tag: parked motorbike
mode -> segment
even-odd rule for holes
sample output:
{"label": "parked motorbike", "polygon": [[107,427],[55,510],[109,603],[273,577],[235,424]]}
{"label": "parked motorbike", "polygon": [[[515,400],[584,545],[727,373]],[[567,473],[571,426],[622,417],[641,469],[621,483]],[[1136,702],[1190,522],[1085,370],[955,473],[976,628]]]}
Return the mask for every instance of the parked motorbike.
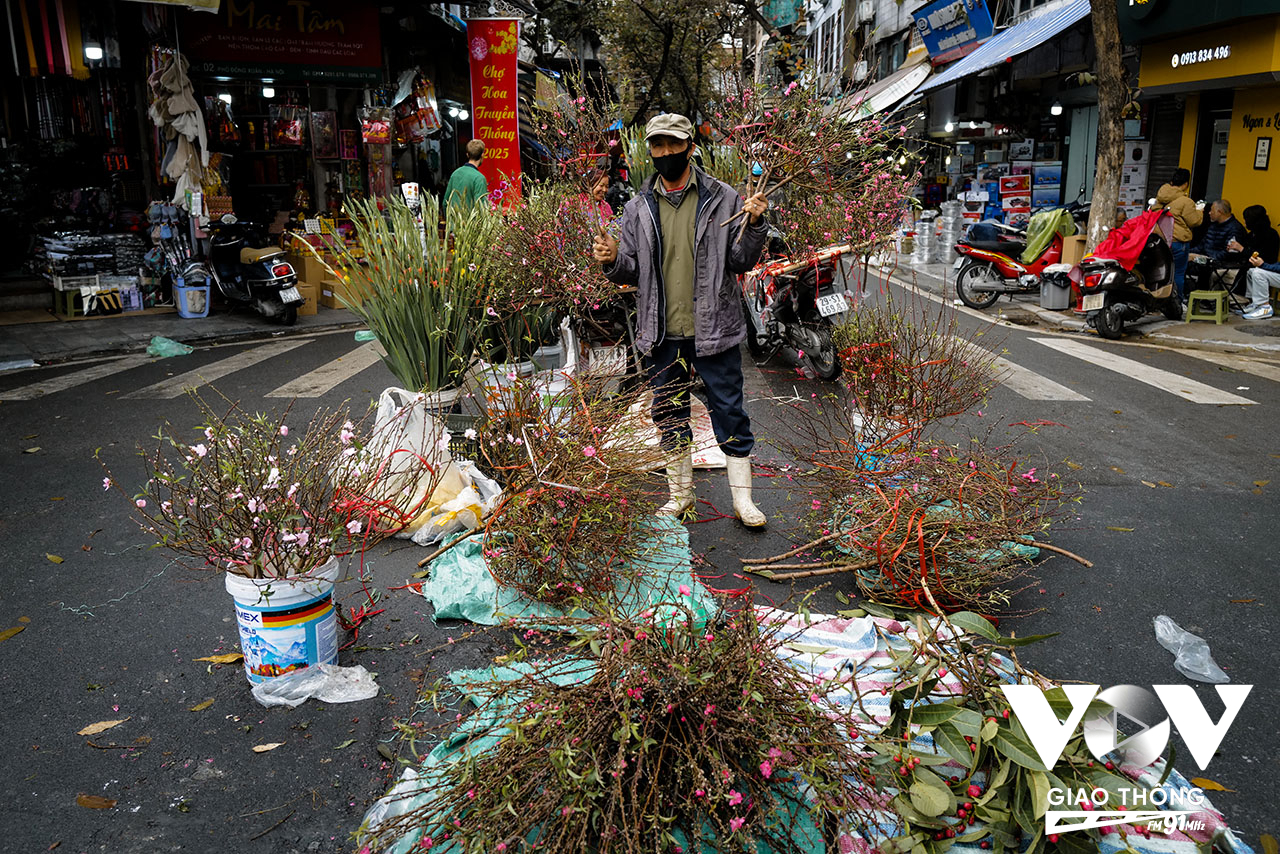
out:
{"label": "parked motorbike", "polygon": [[233,214],[228,214],[210,224],[209,270],[219,291],[231,305],[253,308],[268,319],[289,326],[296,322],[299,307],[304,301],[297,287],[297,276],[291,264],[284,260],[284,251],[272,245],[261,228],[252,223],[240,222]]}
{"label": "parked motorbike", "polygon": [[1114,341],[1122,337],[1125,323],[1135,320],[1147,313],[1159,311],[1170,320],[1181,320],[1183,309],[1174,287],[1171,245],[1173,219],[1166,209],[1142,214],[1114,229],[1092,255],[1067,274],[1077,283],[1083,297],[1081,307],[1086,315],[1086,322],[1104,338]]}
{"label": "parked motorbike", "polygon": [[[980,230],[981,240],[967,236],[953,247],[960,257],[955,262],[957,295],[966,306],[981,310],[993,305],[1001,295],[1037,294],[1041,286],[1041,278],[1048,267],[1061,261],[1063,238],[1058,233],[1040,254],[1028,264],[1020,260],[1026,248],[1026,229],[1016,229],[992,222],[992,230],[984,233]],[[1079,233],[1087,223],[1090,204],[1078,199],[1062,208],[1070,213]]]}
{"label": "parked motorbike", "polygon": [[780,233],[770,230],[770,254],[778,256],[773,261],[760,265],[742,277],[742,295],[748,326],[747,344],[751,355],[760,361],[771,357],[784,345],[796,350],[805,366],[815,376],[824,380],[834,379],[841,372],[832,335],[832,328],[843,321],[849,309],[845,286],[836,282],[838,271],[842,283],[844,276],[840,260],[852,251],[849,245],[832,246],[818,252],[815,256],[792,261]]}

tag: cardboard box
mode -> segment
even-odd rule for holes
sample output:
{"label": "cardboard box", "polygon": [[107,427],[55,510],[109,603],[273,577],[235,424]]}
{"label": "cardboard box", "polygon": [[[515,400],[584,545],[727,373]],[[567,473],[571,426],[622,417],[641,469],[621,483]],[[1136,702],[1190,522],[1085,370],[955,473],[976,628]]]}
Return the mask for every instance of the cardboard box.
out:
{"label": "cardboard box", "polygon": [[291,251],[286,254],[286,258],[293,267],[300,282],[319,283],[332,275],[320,260],[308,252]]}
{"label": "cardboard box", "polygon": [[1013,176],[1006,176],[999,179],[1000,192],[1003,194],[1026,193],[1030,191],[1031,185],[1031,180],[1030,175],[1017,175]]}
{"label": "cardboard box", "polygon": [[339,296],[349,293],[346,285],[340,281],[332,278],[326,278],[321,281],[319,287],[318,304],[333,309],[342,309],[346,308]]}
{"label": "cardboard box", "polygon": [[1084,256],[1086,241],[1086,235],[1076,235],[1064,237],[1061,263],[1076,265],[1080,263]]}
{"label": "cardboard box", "polygon": [[303,304],[298,307],[298,312],[299,316],[306,316],[318,314],[318,302],[319,290],[318,286],[310,283],[298,282],[296,286],[304,300]]}

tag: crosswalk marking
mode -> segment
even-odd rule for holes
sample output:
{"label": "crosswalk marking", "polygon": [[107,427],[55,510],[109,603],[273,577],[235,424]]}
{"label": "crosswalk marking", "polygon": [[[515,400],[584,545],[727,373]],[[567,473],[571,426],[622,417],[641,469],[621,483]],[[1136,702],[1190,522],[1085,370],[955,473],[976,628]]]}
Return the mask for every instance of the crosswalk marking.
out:
{"label": "crosswalk marking", "polygon": [[1254,401],[1213,387],[1168,371],[1163,370],[1075,341],[1064,338],[1033,338],[1029,340],[1167,392],[1193,403],[1221,405],[1255,405]]}
{"label": "crosswalk marking", "polygon": [[1181,350],[1182,354],[1228,368],[1256,376],[1276,382],[1280,382],[1280,365],[1235,355],[1218,353],[1208,353],[1190,350]]}
{"label": "crosswalk marking", "polygon": [[181,396],[188,388],[199,387],[228,375],[310,343],[311,339],[292,339],[273,342],[246,350],[229,357],[124,395],[128,399],[171,399]]}
{"label": "crosswalk marking", "polygon": [[151,361],[151,357],[146,355],[135,355],[107,361],[82,370],[69,373],[50,379],[6,391],[0,391],[0,400],[9,401],[31,400],[78,386],[140,366]]}
{"label": "crosswalk marking", "polygon": [[1009,361],[1001,356],[995,356],[988,351],[959,336],[952,336],[955,340],[965,345],[982,361],[991,361],[997,377],[1003,386],[1026,399],[1035,400],[1088,401],[1089,397],[1045,377],[1022,366]]}
{"label": "crosswalk marking", "polygon": [[319,397],[331,390],[341,383],[377,363],[385,352],[377,342],[370,342],[330,362],[279,387],[264,396],[271,398],[310,398]]}

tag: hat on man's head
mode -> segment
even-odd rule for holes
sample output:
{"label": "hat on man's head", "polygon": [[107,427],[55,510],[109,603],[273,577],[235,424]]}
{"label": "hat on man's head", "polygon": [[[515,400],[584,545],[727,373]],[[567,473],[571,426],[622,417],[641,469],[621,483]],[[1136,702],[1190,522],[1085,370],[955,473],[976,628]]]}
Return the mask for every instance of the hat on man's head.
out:
{"label": "hat on man's head", "polygon": [[645,131],[646,141],[656,136],[663,135],[685,140],[693,139],[693,127],[689,119],[682,115],[673,113],[668,113],[655,116],[648,121]]}

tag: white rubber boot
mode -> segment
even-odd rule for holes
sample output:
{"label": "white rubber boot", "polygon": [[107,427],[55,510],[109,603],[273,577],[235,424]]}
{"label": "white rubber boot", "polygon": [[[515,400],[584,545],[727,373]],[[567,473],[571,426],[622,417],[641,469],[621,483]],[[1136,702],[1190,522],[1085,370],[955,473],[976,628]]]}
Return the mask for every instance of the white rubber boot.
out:
{"label": "white rubber boot", "polygon": [[752,499],[752,474],[750,458],[726,456],[727,472],[735,514],[745,527],[756,528],[765,527],[767,520],[765,514],[758,509]]}
{"label": "white rubber boot", "polygon": [[669,500],[656,511],[658,515],[680,517],[693,508],[695,503],[695,496],[693,482],[693,461],[692,450],[670,459],[666,470],[670,496]]}

